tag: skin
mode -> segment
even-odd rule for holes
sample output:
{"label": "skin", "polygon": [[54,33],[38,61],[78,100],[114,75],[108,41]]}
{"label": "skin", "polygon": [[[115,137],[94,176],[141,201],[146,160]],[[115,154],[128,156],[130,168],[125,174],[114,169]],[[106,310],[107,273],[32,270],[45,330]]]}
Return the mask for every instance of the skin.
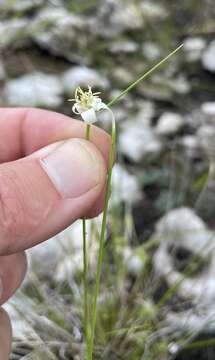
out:
{"label": "skin", "polygon": [[[16,210],[17,204],[23,209],[27,208],[26,213],[22,214],[25,219],[23,222],[18,210],[16,214],[16,221],[10,221],[11,212],[6,213],[6,221],[0,220],[0,242],[0,275],[3,285],[3,292],[0,297],[0,305],[4,304],[14,293],[23,281],[27,267],[25,250],[43,241],[57,233],[79,218],[96,216],[102,211],[105,191],[105,183],[110,142],[110,136],[99,128],[92,126],[90,143],[80,139],[85,139],[85,124],[81,122],[60,114],[43,110],[30,108],[19,108],[9,109],[0,109],[0,219],[4,219],[6,211],[11,208]],[[98,184],[84,195],[72,200],[64,200],[53,185],[38,166],[38,158],[47,151],[46,146],[57,142],[76,138],[92,153],[100,169],[100,176]],[[0,360],[8,360],[11,344],[11,327],[8,315],[0,307]],[[25,205],[36,201],[39,205],[39,214],[47,214],[43,198],[50,202],[51,206],[48,215],[41,219],[39,225],[32,222],[35,217],[34,209]],[[11,200],[3,196],[5,188],[15,187],[14,196]],[[31,191],[26,191],[31,184]],[[39,230],[32,229],[33,225]],[[34,236],[30,236],[33,230]]]}

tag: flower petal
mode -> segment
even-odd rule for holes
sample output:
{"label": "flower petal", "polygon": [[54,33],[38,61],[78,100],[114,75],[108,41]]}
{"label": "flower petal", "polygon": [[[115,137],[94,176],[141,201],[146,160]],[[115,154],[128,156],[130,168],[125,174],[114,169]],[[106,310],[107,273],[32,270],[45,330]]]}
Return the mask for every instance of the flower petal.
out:
{"label": "flower petal", "polygon": [[95,99],[98,101],[94,101],[93,106],[91,107],[93,107],[95,111],[99,111],[102,110],[107,109],[107,105],[100,100],[102,99]]}
{"label": "flower petal", "polygon": [[86,123],[90,125],[91,124],[95,123],[97,120],[96,113],[94,109],[92,108],[90,109],[85,111],[81,113],[81,115],[83,119]]}
{"label": "flower petal", "polygon": [[80,113],[77,108],[77,103],[75,103],[72,108],[72,110],[75,114],[79,115]]}

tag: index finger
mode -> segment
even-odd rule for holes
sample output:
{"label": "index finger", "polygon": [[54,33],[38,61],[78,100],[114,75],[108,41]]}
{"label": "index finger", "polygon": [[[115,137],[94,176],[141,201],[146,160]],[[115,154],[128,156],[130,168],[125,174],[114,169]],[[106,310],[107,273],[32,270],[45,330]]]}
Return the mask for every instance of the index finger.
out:
{"label": "index finger", "polygon": [[[70,138],[85,138],[85,126],[84,122],[76,120],[62,114],[45,110],[33,108],[0,108],[0,163],[16,160],[20,158],[28,155],[52,143]],[[110,136],[104,131],[95,126],[92,126],[90,140],[100,151],[107,163],[110,144]]]}

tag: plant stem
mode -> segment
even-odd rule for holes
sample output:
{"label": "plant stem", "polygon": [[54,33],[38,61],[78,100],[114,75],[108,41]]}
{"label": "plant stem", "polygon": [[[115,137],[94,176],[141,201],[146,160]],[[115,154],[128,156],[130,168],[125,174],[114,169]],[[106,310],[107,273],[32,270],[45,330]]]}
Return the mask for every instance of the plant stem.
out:
{"label": "plant stem", "polygon": [[88,295],[87,276],[87,257],[86,238],[86,221],[84,217],[82,220],[83,238],[83,264],[84,272],[83,276],[84,292],[84,329],[86,342],[88,343],[89,334],[88,331]]}
{"label": "plant stem", "polygon": [[139,77],[136,81],[131,84],[122,92],[117,96],[110,101],[107,105],[109,107],[111,106],[120,100],[121,98],[135,87],[143,80],[150,75],[159,67],[164,63],[177,52],[183,47],[183,44],[182,44],[179,46],[158,63],[145,73]]}
{"label": "plant stem", "polygon": [[90,140],[90,132],[91,126],[88,124],[87,123],[85,136],[86,140]]}
{"label": "plant stem", "polygon": [[[92,308],[92,319],[90,337],[88,331],[88,325],[86,326],[87,334],[87,360],[93,360],[93,350],[94,346],[95,330],[97,314],[97,304],[100,286],[100,281],[102,268],[104,244],[106,228],[107,218],[108,206],[111,190],[111,185],[112,169],[114,161],[115,151],[116,133],[115,120],[112,111],[109,109],[112,115],[112,128],[111,139],[112,139],[110,152],[109,154],[108,169],[107,184],[107,188],[105,196],[105,201],[103,213],[102,223],[100,236],[99,241],[99,251],[96,272],[95,292],[94,293]],[[144,79],[155,71],[159,67],[178,51],[182,48],[183,44],[182,44],[173,51],[167,56],[145,73],[139,77],[136,81],[131,84],[122,92],[108,103],[107,108],[108,108],[117,102],[126,94],[130,91],[136,86]],[[86,132],[86,139],[90,140],[89,139],[90,133],[90,125],[87,125]],[[87,282],[85,278],[86,284],[86,289],[85,287],[86,297],[86,303],[88,298],[87,293]],[[86,314],[88,324],[88,311]],[[84,272],[86,277],[87,269],[86,270],[86,274],[84,270]],[[85,222],[85,219],[82,221]]]}
{"label": "plant stem", "polygon": [[99,293],[101,273],[102,268],[104,243],[106,228],[107,217],[108,205],[110,196],[111,188],[111,184],[112,170],[114,159],[116,134],[115,123],[113,120],[112,124],[111,147],[109,156],[108,169],[107,184],[107,188],[105,196],[105,201],[102,221],[100,237],[99,242],[99,252],[97,265],[96,272],[96,276],[95,291],[93,300],[92,311],[92,317],[91,334],[89,346],[89,356],[88,360],[93,360],[93,350],[95,333],[95,329],[97,314],[97,302]]}
{"label": "plant stem", "polygon": [[[88,269],[87,250],[86,228],[86,220],[84,217],[82,220],[83,245],[83,265],[84,273],[83,277],[84,289],[84,329],[86,342],[87,346],[86,345],[87,351],[87,357],[88,359],[89,343],[89,333],[88,329],[89,323],[88,302],[88,284],[87,277]],[[89,140],[90,136],[90,125],[87,124],[86,129],[85,136],[86,140]]]}

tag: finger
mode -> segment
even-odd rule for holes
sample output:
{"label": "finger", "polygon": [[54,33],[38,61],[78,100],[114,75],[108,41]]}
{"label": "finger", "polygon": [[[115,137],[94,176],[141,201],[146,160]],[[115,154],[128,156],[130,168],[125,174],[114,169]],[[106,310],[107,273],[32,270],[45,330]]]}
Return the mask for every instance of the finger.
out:
{"label": "finger", "polygon": [[[83,121],[79,121],[58,113],[40,109],[28,108],[2,108],[0,111],[0,162],[6,162],[19,159],[20,158],[30,154],[52,143],[62,140],[73,138],[85,138],[85,133],[86,127]],[[92,125],[90,135],[90,141],[101,151],[107,163],[110,144],[110,137],[104,130]]]}
{"label": "finger", "polygon": [[0,308],[0,360],[8,360],[11,347],[12,333],[10,322],[9,318],[7,314],[4,310]]}
{"label": "finger", "polygon": [[101,194],[106,182],[106,166],[103,157],[97,148],[91,143],[85,140],[77,139],[66,140],[48,146],[31,155],[19,160],[7,163],[0,164],[0,255],[6,255],[21,251],[49,238],[89,212],[95,205],[96,201]]}
{"label": "finger", "polygon": [[[0,163],[15,160],[30,154],[47,145],[64,139],[75,138],[85,138],[85,131],[86,127],[84,122],[75,120],[67,116],[57,113],[40,109],[28,108],[5,108],[0,110]],[[110,145],[110,137],[106,132],[92,125],[90,135],[90,140],[101,152],[107,165]],[[91,209],[89,214],[85,214],[86,217],[92,217],[96,216],[102,211],[103,205],[103,197],[102,195],[98,197],[95,206],[95,210]]]}
{"label": "finger", "polygon": [[24,278],[26,272],[27,264],[26,256],[24,252],[19,253],[8,256],[1,256],[0,259],[0,281],[2,285],[1,284],[0,299],[0,305],[1,305],[7,301],[14,293],[19,287],[21,284]]}

